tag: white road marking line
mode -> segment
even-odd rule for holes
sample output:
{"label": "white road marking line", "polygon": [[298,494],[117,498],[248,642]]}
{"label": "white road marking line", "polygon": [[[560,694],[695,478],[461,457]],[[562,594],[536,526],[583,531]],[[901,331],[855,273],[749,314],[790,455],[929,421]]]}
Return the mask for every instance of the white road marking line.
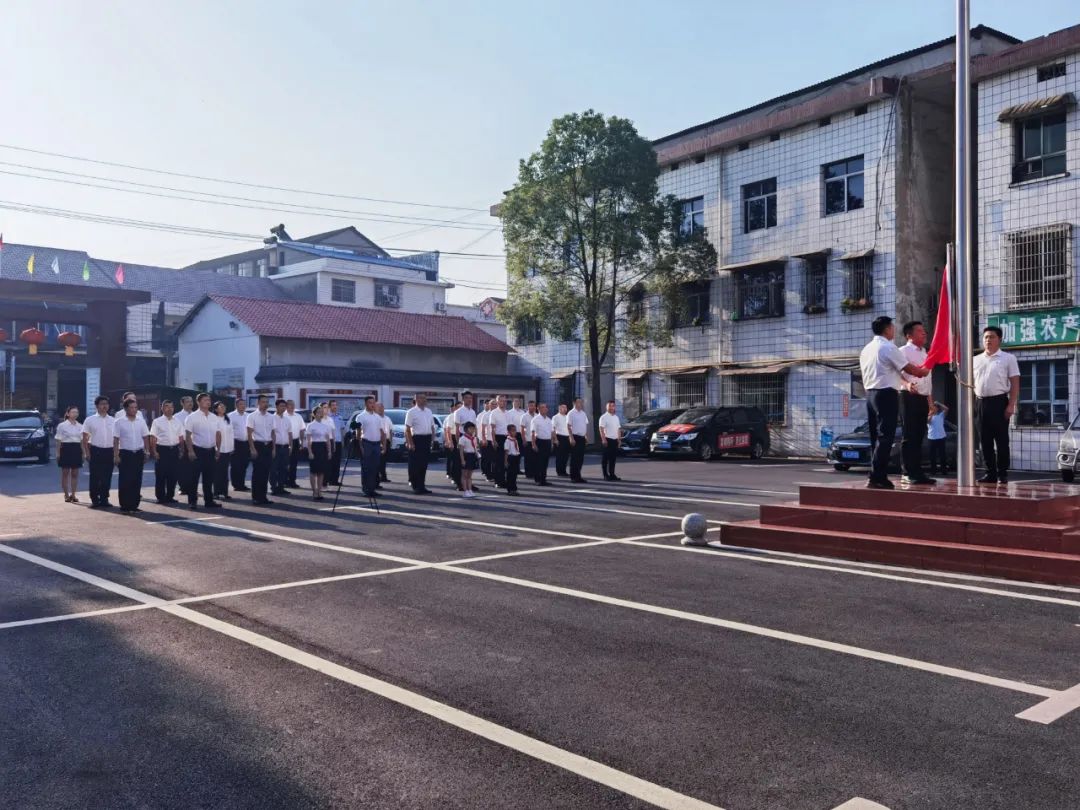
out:
{"label": "white road marking line", "polygon": [[646,488],[657,488],[675,490],[690,490],[738,492],[784,495],[791,496],[798,494],[797,490],[785,491],[756,489],[720,484],[714,486],[676,483],[654,483],[622,482]]}
{"label": "white road marking line", "polygon": [[852,799],[833,809],[836,810],[889,810],[889,808],[876,802],[858,797]]}
{"label": "white road marking line", "polygon": [[583,777],[658,807],[674,810],[722,810],[716,806],[693,798],[521,733],[393,684],[345,667],[257,633],[239,627],[179,605],[162,604],[158,598],[48,560],[0,545],[0,550],[27,560],[112,592],[133,595],[137,600],[178,618],[254,647],[282,659],[335,679],[434,718],[469,733]]}
{"label": "white road marking line", "polygon": [[841,566],[774,558],[734,551],[723,551],[714,547],[698,548],[676,545],[642,542],[650,538],[625,538],[618,541],[625,544],[675,551],[679,551],[717,556],[740,561],[780,565],[841,573],[972,592],[1018,599],[1075,607],[1080,607],[1080,601],[973,585],[889,574],[881,572],[851,569]]}
{"label": "white road marking line", "polygon": [[[619,491],[618,497],[656,500],[672,502],[705,503],[709,504],[753,507],[757,508],[764,504],[757,502],[744,502],[685,497],[652,495]],[[572,493],[583,493],[609,495],[613,493],[593,489],[575,489],[566,491]]]}
{"label": "white road marking line", "polygon": [[1038,704],[1016,715],[1017,718],[1044,724],[1050,724],[1071,712],[1080,709],[1080,683],[1071,688],[1061,691]]}
{"label": "white road marking line", "polygon": [[157,521],[146,521],[146,523],[154,525],[159,525],[176,524],[194,522],[202,522],[218,520],[222,519],[222,516],[215,515],[205,517],[193,518],[173,519]]}
{"label": "white road marking line", "polygon": [[[478,521],[470,518],[461,518],[423,513],[408,512],[381,508],[379,515],[391,515],[463,524],[475,527],[483,527],[505,529],[527,534],[541,534],[553,536],[598,541],[609,540],[610,538],[544,529]],[[362,505],[339,506],[340,509],[367,511],[369,507]],[[325,509],[320,511],[329,511]]]}
{"label": "white road marking line", "polygon": [[[618,542],[629,543],[654,539],[659,539],[667,537],[683,537],[683,532],[680,531],[676,532],[669,532],[620,538]],[[714,532],[721,531],[722,526],[716,526],[706,529],[707,532]],[[668,548],[668,546],[661,544],[656,544],[662,548]]]}
{"label": "white road marking line", "polygon": [[[585,505],[578,502],[562,499],[534,500],[517,498],[512,501],[505,500],[500,496],[489,495],[477,497],[481,500],[500,501],[507,505],[539,505],[559,509],[566,509],[618,514],[632,516],[646,517],[669,520],[681,520],[682,516],[667,514],[641,512],[604,507],[600,507]],[[453,501],[458,500],[450,497],[443,500]]]}
{"label": "white road marking line", "polygon": [[[12,629],[22,627],[88,618],[105,615],[145,610],[154,606],[140,603],[138,604],[121,606],[74,613],[5,622],[0,624],[0,630]],[[4,550],[0,546],[0,551]]]}

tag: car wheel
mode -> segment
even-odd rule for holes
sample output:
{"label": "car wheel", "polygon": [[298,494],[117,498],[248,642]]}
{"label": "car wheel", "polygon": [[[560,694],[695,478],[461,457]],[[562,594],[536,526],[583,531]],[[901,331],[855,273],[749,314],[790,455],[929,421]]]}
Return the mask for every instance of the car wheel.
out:
{"label": "car wheel", "polygon": [[1075,471],[1071,469],[1066,469],[1061,471],[1062,479],[1064,483],[1073,483],[1075,479]]}
{"label": "car wheel", "polygon": [[834,470],[843,472],[849,470],[850,466],[846,464],[835,463],[833,466]]}
{"label": "car wheel", "polygon": [[712,447],[707,441],[702,441],[699,446],[698,453],[699,458],[701,461],[708,462],[714,458],[714,452]]}
{"label": "car wheel", "polygon": [[763,458],[765,454],[765,449],[763,444],[758,441],[754,441],[750,449],[750,458],[757,460]]}

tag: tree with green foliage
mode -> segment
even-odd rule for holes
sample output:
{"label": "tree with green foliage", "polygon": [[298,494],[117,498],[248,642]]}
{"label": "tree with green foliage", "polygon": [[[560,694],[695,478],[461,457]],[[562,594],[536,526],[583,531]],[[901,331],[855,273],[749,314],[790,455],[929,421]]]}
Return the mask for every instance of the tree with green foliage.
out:
{"label": "tree with green foliage", "polygon": [[[591,408],[594,426],[601,412],[600,370],[615,352],[633,358],[648,345],[671,345],[672,327],[685,304],[681,293],[686,284],[712,277],[718,258],[703,229],[686,227],[681,205],[675,197],[659,197],[657,180],[660,171],[652,145],[626,118],[606,117],[591,110],[555,119],[538,151],[520,162],[518,180],[500,206],[508,263],[508,296],[499,316],[518,331],[523,323],[534,323],[556,340],[581,339],[591,368]],[[667,317],[649,318],[644,300],[657,296]]]}

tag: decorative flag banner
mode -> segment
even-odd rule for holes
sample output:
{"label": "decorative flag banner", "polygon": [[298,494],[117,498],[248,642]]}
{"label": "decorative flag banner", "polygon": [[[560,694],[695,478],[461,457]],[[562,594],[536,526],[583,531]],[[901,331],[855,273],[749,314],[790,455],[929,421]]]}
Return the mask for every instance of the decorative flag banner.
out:
{"label": "decorative flag banner", "polygon": [[84,260],[84,266],[82,270],[82,278],[85,282],[90,280],[90,271],[88,265],[88,261]]}
{"label": "decorative flag banner", "polygon": [[947,265],[943,273],[938,309],[932,341],[923,367],[931,369],[940,364],[948,364],[953,361],[952,352],[952,333],[950,315],[950,300],[948,280],[949,276],[949,269]]}
{"label": "decorative flag banner", "polygon": [[34,263],[35,257],[33,252],[28,259],[27,268],[29,274],[33,276],[34,270]]}
{"label": "decorative flag banner", "polygon": [[55,275],[60,275],[60,267],[58,259],[59,258],[54,256],[54,258],[51,264],[51,268]]}
{"label": "decorative flag banner", "polygon": [[124,284],[124,270],[122,265],[118,264],[114,277],[117,284],[122,285]]}

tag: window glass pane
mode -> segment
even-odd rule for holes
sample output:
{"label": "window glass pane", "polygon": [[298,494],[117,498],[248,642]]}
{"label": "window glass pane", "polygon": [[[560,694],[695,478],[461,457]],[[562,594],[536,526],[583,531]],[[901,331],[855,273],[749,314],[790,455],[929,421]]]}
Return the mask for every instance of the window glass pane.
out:
{"label": "window glass pane", "polygon": [[845,211],[845,184],[843,180],[831,180],[826,183],[825,194],[825,214],[831,214]]}
{"label": "window glass pane", "polygon": [[846,172],[846,162],[840,162],[838,163],[832,164],[825,166],[825,174],[826,178],[833,178],[842,177]]}
{"label": "window glass pane", "polygon": [[863,171],[864,164],[863,157],[861,156],[847,162],[847,169],[848,173],[861,172]]}
{"label": "window glass pane", "polygon": [[1054,400],[1068,400],[1068,383],[1067,360],[1058,360],[1054,362]]}
{"label": "window glass pane", "polygon": [[747,226],[748,230],[756,230],[766,227],[766,207],[764,199],[758,198],[747,202],[746,206],[747,216]]}
{"label": "window glass pane", "polygon": [[1041,161],[1042,165],[1042,175],[1047,176],[1064,173],[1066,169],[1066,157],[1063,153],[1055,156],[1045,158]]}
{"label": "window glass pane", "polygon": [[1035,380],[1034,379],[1035,400],[1046,400],[1050,399],[1050,364],[1045,362],[1038,362],[1034,364]]}
{"label": "window glass pane", "polygon": [[1064,115],[1046,116],[1043,122],[1043,154],[1065,151],[1066,135]]}
{"label": "window glass pane", "polygon": [[[1021,364],[1020,400],[1028,400],[1032,399],[1032,390],[1034,371],[1030,364]],[[1026,365],[1030,367],[1027,368],[1023,367]]]}
{"label": "window glass pane", "polygon": [[1022,157],[1026,159],[1035,157],[1041,154],[1041,119],[1036,118],[1027,120],[1023,122],[1022,138],[1023,144]]}
{"label": "window glass pane", "polygon": [[762,183],[764,193],[776,193],[776,178],[771,179],[767,180]]}
{"label": "window glass pane", "polygon": [[847,209],[850,210],[858,209],[863,207],[863,174],[848,176],[847,187]]}
{"label": "window glass pane", "polygon": [[775,227],[777,223],[776,210],[776,197],[774,193],[766,198],[767,213],[766,216],[766,227]]}

